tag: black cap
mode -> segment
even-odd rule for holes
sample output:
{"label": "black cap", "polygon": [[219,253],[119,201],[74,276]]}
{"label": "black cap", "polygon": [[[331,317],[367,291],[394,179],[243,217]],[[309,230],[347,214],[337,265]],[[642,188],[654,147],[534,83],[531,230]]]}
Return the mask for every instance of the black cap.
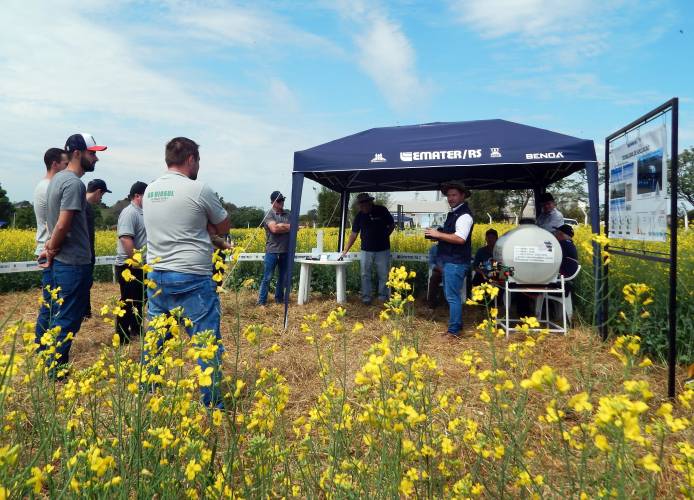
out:
{"label": "black cap", "polygon": [[284,195],[279,191],[273,191],[270,196],[270,200],[273,204],[276,201],[284,201],[285,199]]}
{"label": "black cap", "polygon": [[551,193],[546,193],[548,192],[541,194],[539,197],[539,203],[552,202],[556,201],[555,200]]}
{"label": "black cap", "polygon": [[137,194],[144,195],[144,193],[147,187],[147,184],[141,181],[137,181],[132,185],[130,190],[129,197],[131,199]]}
{"label": "black cap", "polygon": [[574,231],[571,225],[567,224],[563,224],[563,225],[556,227],[554,227],[555,230],[560,231],[569,236],[572,237],[574,236]]}
{"label": "black cap", "polygon": [[87,192],[94,192],[100,189],[101,190],[106,193],[113,193],[108,189],[104,180],[100,179],[92,179],[88,184],[87,188]]}

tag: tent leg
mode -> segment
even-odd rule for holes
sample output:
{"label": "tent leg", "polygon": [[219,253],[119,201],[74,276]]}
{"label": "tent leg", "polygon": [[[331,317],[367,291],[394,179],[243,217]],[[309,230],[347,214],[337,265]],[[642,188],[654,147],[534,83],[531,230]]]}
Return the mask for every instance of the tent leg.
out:
{"label": "tent leg", "polygon": [[337,251],[340,252],[343,250],[345,242],[345,235],[348,215],[349,201],[350,195],[348,191],[342,191],[340,197],[341,208],[340,225],[338,239],[338,246]]}
{"label": "tent leg", "polygon": [[[546,191],[546,187],[539,186],[535,186],[533,189],[534,197],[535,211],[535,215],[536,221],[538,216],[542,213],[542,208],[539,201],[541,195]],[[521,216],[522,218],[522,213]]]}
{"label": "tent leg", "polygon": [[[594,296],[595,309],[594,314],[594,324],[599,327],[601,335],[606,339],[606,325],[603,320],[604,303],[602,273],[602,265],[601,250],[600,246],[597,242],[593,242],[593,269],[595,289]],[[588,186],[588,191],[591,229],[593,234],[599,234],[601,230],[600,225],[599,181],[598,170],[599,167],[597,163],[589,163],[586,167]]]}
{"label": "tent leg", "polygon": [[290,233],[287,258],[288,260],[286,273],[284,283],[285,290],[284,291],[284,328],[288,328],[288,309],[291,286],[291,281],[293,270],[296,247],[301,201],[304,177],[303,173],[293,173],[292,178],[291,212],[290,217]]}

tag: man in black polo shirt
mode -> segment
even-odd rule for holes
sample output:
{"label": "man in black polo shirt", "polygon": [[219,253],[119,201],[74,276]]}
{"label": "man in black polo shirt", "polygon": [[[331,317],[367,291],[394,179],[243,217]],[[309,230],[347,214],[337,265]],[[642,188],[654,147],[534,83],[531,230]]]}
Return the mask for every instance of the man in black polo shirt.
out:
{"label": "man in black polo shirt", "polygon": [[394,229],[394,219],[386,207],[373,204],[374,198],[367,193],[361,193],[356,197],[360,212],[355,216],[352,226],[352,231],[341,257],[344,257],[355,242],[359,234],[361,238],[360,265],[361,269],[361,299],[364,304],[370,304],[372,300],[372,269],[375,264],[378,280],[378,300],[387,301],[389,297],[389,291],[386,285],[390,266],[390,244],[389,237]]}
{"label": "man in black polo shirt", "polygon": [[444,290],[450,314],[447,333],[456,337],[460,336],[463,325],[462,318],[462,304],[461,293],[465,277],[468,273],[472,257],[471,244],[471,237],[474,224],[472,214],[466,201],[470,195],[470,191],[460,183],[450,182],[443,185],[441,191],[447,198],[451,210],[448,215],[442,229],[425,229],[425,236],[438,241],[438,259],[443,268]]}
{"label": "man in black polo shirt", "polygon": [[[562,250],[562,258],[559,273],[566,278],[571,277],[575,274],[578,269],[579,263],[578,258],[577,249],[572,240],[574,233],[573,229],[569,224],[564,224],[555,228],[554,234],[558,241]],[[566,296],[573,291],[573,282],[566,282]]]}

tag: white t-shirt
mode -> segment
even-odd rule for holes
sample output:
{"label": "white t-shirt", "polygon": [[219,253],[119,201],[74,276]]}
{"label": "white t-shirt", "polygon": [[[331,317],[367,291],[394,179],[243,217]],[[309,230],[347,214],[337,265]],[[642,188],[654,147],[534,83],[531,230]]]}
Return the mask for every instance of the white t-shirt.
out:
{"label": "white t-shirt", "polygon": [[33,205],[37,227],[36,235],[35,239],[37,244],[35,251],[35,255],[39,255],[43,251],[45,244],[49,237],[49,233],[47,223],[47,192],[50,181],[50,179],[43,178],[36,186],[33,195],[34,204]]}
{"label": "white t-shirt", "polygon": [[173,271],[193,274],[212,275],[212,258],[213,248],[207,228],[207,223],[218,224],[228,216],[219,199],[209,186],[200,181],[190,179],[184,175],[177,172],[170,171],[148,185],[144,195],[143,203],[144,223],[147,236],[147,260],[151,265],[157,257],[162,260],[152,266],[156,270]]}
{"label": "white t-shirt", "polygon": [[[470,231],[473,224],[473,219],[469,214],[465,213],[459,217],[456,221],[455,231],[454,234],[462,239],[467,240],[469,236]],[[462,205],[459,205],[450,210],[452,212],[459,208]]]}

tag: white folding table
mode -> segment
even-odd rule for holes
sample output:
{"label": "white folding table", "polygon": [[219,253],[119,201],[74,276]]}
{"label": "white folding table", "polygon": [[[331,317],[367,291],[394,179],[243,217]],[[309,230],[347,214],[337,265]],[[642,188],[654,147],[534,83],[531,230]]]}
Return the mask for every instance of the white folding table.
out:
{"label": "white folding table", "polygon": [[304,258],[294,260],[301,265],[300,270],[300,274],[298,294],[298,304],[301,305],[307,303],[310,297],[311,283],[311,278],[312,266],[331,266],[335,268],[336,274],[336,289],[337,303],[342,304],[346,303],[346,266],[350,264],[351,260],[313,260]]}

